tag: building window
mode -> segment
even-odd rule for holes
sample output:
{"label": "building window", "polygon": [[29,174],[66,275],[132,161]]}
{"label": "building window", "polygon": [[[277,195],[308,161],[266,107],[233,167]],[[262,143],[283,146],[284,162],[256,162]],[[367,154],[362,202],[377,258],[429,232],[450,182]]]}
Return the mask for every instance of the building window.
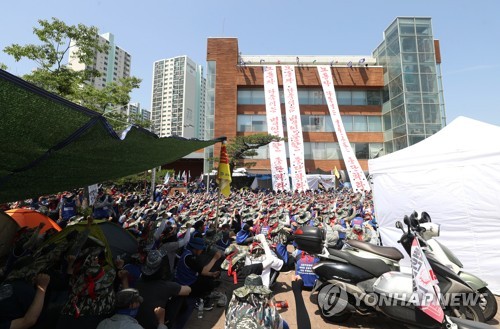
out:
{"label": "building window", "polygon": [[371,132],[382,132],[382,121],[380,116],[367,116],[368,126],[368,131]]}
{"label": "building window", "polygon": [[[364,90],[348,91],[350,90],[343,90],[339,91],[336,91],[337,100],[339,105],[382,105],[382,98],[380,90],[372,90],[368,91]],[[300,105],[327,105],[322,89],[318,88],[313,89],[307,88],[298,88],[298,99]],[[265,105],[265,97],[263,89],[240,89],[238,92],[238,104],[243,105],[255,104],[260,105]],[[280,100],[281,104],[284,104],[284,94],[282,89],[280,87]]]}
{"label": "building window", "polygon": [[237,115],[237,132],[267,132],[267,123],[265,115]]}
{"label": "building window", "polygon": [[360,132],[364,132],[368,131],[367,118],[366,116],[353,116],[353,130],[351,131]]}

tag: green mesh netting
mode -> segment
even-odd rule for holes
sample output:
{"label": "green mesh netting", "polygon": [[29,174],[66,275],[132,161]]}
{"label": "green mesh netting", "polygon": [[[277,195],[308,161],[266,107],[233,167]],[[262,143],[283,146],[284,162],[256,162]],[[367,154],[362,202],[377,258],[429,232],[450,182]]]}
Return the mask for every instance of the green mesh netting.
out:
{"label": "green mesh netting", "polygon": [[38,88],[0,69],[0,203],[19,200],[84,186],[137,173],[155,167],[172,162],[192,152],[219,142],[221,138],[207,141],[191,140],[176,137],[160,138],[146,130],[134,126],[123,141],[119,138],[108,123],[99,113],[91,111]]}

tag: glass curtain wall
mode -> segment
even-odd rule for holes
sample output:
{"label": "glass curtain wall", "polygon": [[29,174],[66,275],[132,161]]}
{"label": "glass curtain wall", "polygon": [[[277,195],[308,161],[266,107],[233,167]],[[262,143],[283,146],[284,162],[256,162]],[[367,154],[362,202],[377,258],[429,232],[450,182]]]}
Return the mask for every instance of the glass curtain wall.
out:
{"label": "glass curtain wall", "polygon": [[444,107],[440,93],[443,89],[438,86],[438,73],[431,22],[431,18],[398,18],[384,31],[384,40],[374,52],[373,56],[377,59],[378,64],[384,67],[384,78],[385,86],[383,96],[383,106],[382,110],[385,147],[385,154],[390,153],[415,144],[439,131],[443,127]]}

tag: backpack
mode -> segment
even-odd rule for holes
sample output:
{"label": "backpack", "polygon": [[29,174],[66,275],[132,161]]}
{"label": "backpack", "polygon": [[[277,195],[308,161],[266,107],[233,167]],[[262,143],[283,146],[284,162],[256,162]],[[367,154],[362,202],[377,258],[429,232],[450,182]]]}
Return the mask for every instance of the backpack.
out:
{"label": "backpack", "polygon": [[282,320],[276,308],[269,306],[270,296],[255,294],[250,294],[242,298],[233,295],[226,312],[225,329],[278,329],[282,327]]}

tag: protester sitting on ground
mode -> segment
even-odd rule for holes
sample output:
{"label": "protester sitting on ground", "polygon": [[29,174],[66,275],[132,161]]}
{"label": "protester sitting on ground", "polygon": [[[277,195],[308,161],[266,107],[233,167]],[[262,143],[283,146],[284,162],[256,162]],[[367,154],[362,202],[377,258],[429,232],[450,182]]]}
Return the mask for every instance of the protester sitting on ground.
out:
{"label": "protester sitting on ground", "polygon": [[[143,302],[143,298],[136,289],[128,288],[130,289],[123,289],[116,294],[116,301],[115,305],[116,309],[116,313],[112,317],[105,319],[98,324],[97,329],[120,329],[124,328],[129,329],[144,329],[135,318],[140,306]],[[164,320],[165,309],[158,307],[154,309],[155,318],[158,324],[154,329],[167,329],[167,327],[164,323],[165,319]]]}
{"label": "protester sitting on ground", "polygon": [[237,232],[236,237],[236,243],[242,245],[247,245],[253,242],[254,241],[253,224],[253,216],[249,214],[245,214],[242,219],[244,223],[241,227],[240,231]]}
{"label": "protester sitting on ground", "polygon": [[317,276],[312,269],[312,266],[320,261],[319,257],[315,255],[308,253],[299,249],[296,249],[293,254],[295,258],[296,264],[295,271],[295,275],[300,276],[303,281],[303,286],[309,289],[313,288],[317,280]]}
{"label": "protester sitting on ground", "polygon": [[250,252],[247,256],[245,261],[245,265],[249,265],[253,264],[262,263],[263,269],[261,276],[263,282],[266,287],[269,287],[270,283],[271,271],[280,271],[283,266],[284,262],[272,253],[268,244],[267,240],[264,235],[260,234],[255,236],[255,240],[260,243],[254,243],[250,248]]}
{"label": "protester sitting on ground", "polygon": [[137,316],[137,321],[146,329],[153,329],[158,327],[159,323],[157,323],[153,312],[156,307],[161,307],[169,312],[170,317],[175,317],[175,312],[178,308],[173,306],[172,298],[176,296],[188,296],[191,292],[191,288],[186,285],[181,285],[175,282],[167,281],[163,280],[165,268],[164,256],[157,250],[151,250],[148,254],[146,261],[142,268],[142,274],[140,279],[137,283],[137,288],[144,300],[139,308]]}
{"label": "protester sitting on ground", "polygon": [[77,215],[77,209],[80,205],[79,200],[75,196],[75,194],[71,192],[67,192],[61,199],[58,206],[59,210],[59,219],[57,222],[60,227],[63,228],[67,225],[69,220],[73,217]]}
{"label": "protester sitting on ground", "polygon": [[225,255],[226,257],[221,265],[221,275],[221,281],[223,281],[226,292],[227,301],[231,299],[233,291],[243,286],[244,284],[245,278],[251,274],[261,275],[263,271],[263,263],[258,263],[247,265],[244,264],[248,253],[248,247],[244,246],[240,246],[236,244],[233,244],[225,250]]}
{"label": "protester sitting on ground", "polygon": [[174,226],[170,225],[166,225],[163,231],[161,231],[161,226],[155,233],[155,239],[158,239],[160,242],[158,249],[162,254],[166,256],[170,272],[169,275],[173,275],[177,256],[177,251],[181,248],[185,247],[190,240],[192,235],[195,231],[195,229],[191,228],[191,224],[187,223],[186,226],[187,230],[182,239],[179,239],[177,235],[177,231]]}
{"label": "protester sitting on ground", "polygon": [[201,238],[205,232],[205,224],[204,220],[199,220],[195,222],[193,226],[194,230],[194,231],[192,234],[193,237],[199,237]]}
{"label": "protester sitting on ground", "polygon": [[112,215],[113,196],[106,194],[103,188],[99,189],[97,198],[94,203],[93,208],[93,218],[96,219],[110,219]]}
{"label": "protester sitting on ground", "polygon": [[371,241],[373,234],[374,236],[373,229],[369,224],[365,225],[363,218],[356,216],[348,225],[348,230],[346,236],[347,239],[349,239],[367,242]]}
{"label": "protester sitting on ground", "polygon": [[220,239],[216,240],[215,244],[218,249],[222,251],[224,251],[230,246],[233,241],[232,236],[230,229],[230,224],[223,224],[221,227],[220,231],[221,231]]}
{"label": "protester sitting on ground", "polygon": [[254,328],[262,328],[285,329],[289,328],[288,324],[282,319],[275,305],[271,290],[263,284],[261,275],[251,274],[245,279],[245,283],[243,287],[234,290],[232,297],[226,312],[225,329]]}
{"label": "protester sitting on ground", "polygon": [[[211,259],[206,263],[205,258],[201,257],[204,252],[206,246],[204,240],[199,237],[192,237],[181,256],[177,265],[175,280],[179,284],[191,287],[191,297],[198,299],[204,299],[204,310],[210,310],[214,307],[211,301],[207,298],[216,286],[215,279],[220,278],[220,270],[212,271],[214,265],[222,256],[221,251],[216,251]],[[187,319],[194,308],[196,300],[191,298],[187,300],[188,304],[184,313],[183,319]]]}
{"label": "protester sitting on ground", "polygon": [[39,273],[34,279],[34,285],[28,282],[22,281],[18,281],[5,283],[0,286],[0,328],[11,329],[25,329],[33,327],[37,321],[43,309],[45,296],[50,280],[50,275]]}

